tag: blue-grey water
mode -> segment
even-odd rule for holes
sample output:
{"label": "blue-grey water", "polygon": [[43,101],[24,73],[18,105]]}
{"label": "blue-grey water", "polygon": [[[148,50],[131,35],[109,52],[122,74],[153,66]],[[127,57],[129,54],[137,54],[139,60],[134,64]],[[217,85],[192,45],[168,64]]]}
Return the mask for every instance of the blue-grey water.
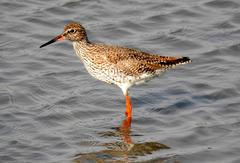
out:
{"label": "blue-grey water", "polygon": [[[240,0],[174,0],[170,1],[162,0],[131,0],[127,1],[105,0],[0,0],[0,142],[0,163],[57,163],[134,162],[181,163],[240,163],[240,158],[240,11]],[[89,39],[93,41],[130,47],[161,55],[178,56],[189,56],[193,62],[168,71],[161,76],[143,85],[132,88],[130,92],[133,105],[133,118],[131,123],[124,119],[125,102],[120,88],[96,80],[89,76],[83,65],[75,55],[71,43],[67,41],[56,43],[42,49],[38,47],[62,32],[64,25],[71,21],[76,21],[81,23],[86,27]]]}

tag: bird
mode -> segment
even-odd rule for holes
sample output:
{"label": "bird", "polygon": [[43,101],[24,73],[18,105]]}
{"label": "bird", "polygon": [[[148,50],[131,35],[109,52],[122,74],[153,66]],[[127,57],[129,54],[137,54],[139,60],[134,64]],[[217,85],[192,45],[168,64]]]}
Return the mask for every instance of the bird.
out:
{"label": "bird", "polygon": [[191,62],[191,58],[186,57],[163,56],[156,54],[148,53],[143,51],[131,48],[108,44],[91,42],[88,38],[85,28],[80,23],[74,22],[70,22],[64,26],[64,31],[62,33],[51,40],[41,45],[40,48],[44,47],[57,41],[67,40],[71,41],[76,54],[80,59],[83,63],[88,73],[95,78],[99,80],[110,84],[114,84],[121,88],[122,92],[125,97],[125,114],[127,118],[132,118],[132,108],[131,101],[129,93],[129,88],[135,85],[143,83],[161,74],[165,71],[169,69],[173,68],[177,65],[189,63]]}

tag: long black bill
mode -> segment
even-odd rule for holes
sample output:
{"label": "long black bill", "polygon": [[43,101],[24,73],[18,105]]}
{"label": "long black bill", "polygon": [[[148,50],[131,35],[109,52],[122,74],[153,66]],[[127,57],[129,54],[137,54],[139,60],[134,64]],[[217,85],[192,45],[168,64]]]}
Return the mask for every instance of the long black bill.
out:
{"label": "long black bill", "polygon": [[60,35],[58,36],[44,44],[39,47],[41,48],[48,45],[60,40],[64,40],[66,38],[62,35]]}

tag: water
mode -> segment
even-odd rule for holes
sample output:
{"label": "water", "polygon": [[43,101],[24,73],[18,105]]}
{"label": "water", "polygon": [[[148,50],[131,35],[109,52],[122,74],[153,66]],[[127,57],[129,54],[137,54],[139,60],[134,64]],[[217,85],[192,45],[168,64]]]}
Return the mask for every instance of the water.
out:
{"label": "water", "polygon": [[[99,0],[88,1],[84,0],[44,0],[39,1],[29,0],[1,0],[0,5],[0,18],[1,22],[0,31],[0,137],[0,161],[6,163],[42,163],[117,162],[161,162],[174,163],[211,162],[236,163],[240,162],[240,115],[240,79],[239,75],[240,63],[240,2],[236,0],[208,0],[196,1],[192,0],[176,1],[153,0],[147,1],[141,0],[121,1]],[[129,121],[124,119],[125,100],[119,88],[101,82],[91,78],[75,55],[70,42],[56,43],[43,49],[39,49],[40,45],[62,32],[64,24],[70,21],[81,22],[86,28],[90,40],[141,49],[145,51],[164,55],[177,56],[189,56],[194,62],[170,71],[144,85],[133,88],[130,93],[132,97],[133,107],[133,119],[131,125]]]}

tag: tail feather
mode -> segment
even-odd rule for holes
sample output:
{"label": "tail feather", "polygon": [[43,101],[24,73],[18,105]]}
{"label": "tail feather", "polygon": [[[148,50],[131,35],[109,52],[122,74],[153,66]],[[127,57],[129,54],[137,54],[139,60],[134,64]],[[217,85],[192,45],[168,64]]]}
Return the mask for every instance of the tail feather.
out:
{"label": "tail feather", "polygon": [[171,66],[169,67],[174,66],[180,64],[184,64],[192,62],[190,58],[189,57],[185,57],[175,58],[172,57],[168,59],[163,61],[161,61],[157,64],[164,66],[162,67],[166,66],[168,67]]}
{"label": "tail feather", "polygon": [[150,71],[155,72],[155,70],[162,71],[173,68],[178,65],[182,64],[186,64],[192,62],[190,58],[188,57],[181,57],[177,58],[173,57],[161,57],[161,61],[156,63],[157,62],[153,63],[155,62],[151,63],[148,63],[145,67],[144,71]]}
{"label": "tail feather", "polygon": [[182,58],[178,58],[176,61],[176,64],[181,64],[190,63],[191,61],[192,60],[188,57],[180,57]]}

